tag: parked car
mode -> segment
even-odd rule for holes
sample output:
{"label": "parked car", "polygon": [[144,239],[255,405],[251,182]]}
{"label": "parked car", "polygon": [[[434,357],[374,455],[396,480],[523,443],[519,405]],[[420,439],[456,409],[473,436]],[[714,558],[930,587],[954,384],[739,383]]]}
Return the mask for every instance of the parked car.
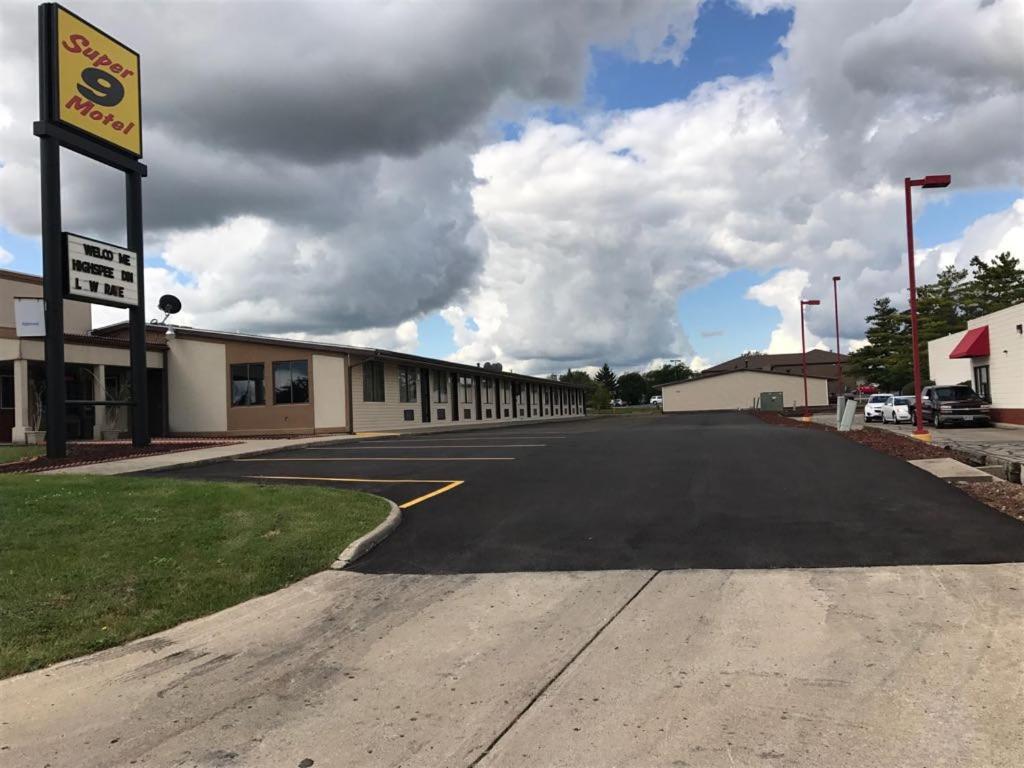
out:
{"label": "parked car", "polygon": [[956,423],[991,425],[990,405],[967,385],[938,385],[925,387],[922,391],[922,419],[937,428]]}
{"label": "parked car", "polygon": [[865,403],[864,412],[864,418],[865,422],[870,422],[882,419],[882,406],[893,395],[883,394],[872,394]]}
{"label": "parked car", "polygon": [[611,402],[612,407],[624,407],[625,403],[622,399],[618,398],[614,398]]}
{"label": "parked car", "polygon": [[663,395],[655,395],[650,398],[650,404],[660,406],[663,404]]}
{"label": "parked car", "polygon": [[915,406],[913,397],[888,395],[886,400],[882,404],[881,408],[882,418],[882,423],[889,423],[898,424],[902,422],[913,422]]}

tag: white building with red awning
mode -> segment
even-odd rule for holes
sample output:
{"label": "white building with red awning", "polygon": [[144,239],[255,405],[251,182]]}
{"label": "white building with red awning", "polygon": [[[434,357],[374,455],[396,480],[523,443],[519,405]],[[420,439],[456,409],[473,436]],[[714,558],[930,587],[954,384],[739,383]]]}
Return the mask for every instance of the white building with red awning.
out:
{"label": "white building with red awning", "polygon": [[969,383],[978,394],[990,400],[992,407],[991,414],[994,421],[1012,424],[1024,424],[1024,303],[968,321],[967,330],[928,342],[929,378],[938,385]]}

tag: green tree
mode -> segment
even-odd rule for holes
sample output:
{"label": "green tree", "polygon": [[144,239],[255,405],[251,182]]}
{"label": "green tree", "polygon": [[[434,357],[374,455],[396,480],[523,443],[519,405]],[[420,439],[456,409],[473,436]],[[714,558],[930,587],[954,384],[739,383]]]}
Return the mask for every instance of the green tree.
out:
{"label": "green tree", "polygon": [[602,367],[595,376],[595,379],[599,384],[603,385],[610,396],[614,396],[617,392],[617,378],[615,374],[609,366],[607,362]]}
{"label": "green tree", "polygon": [[560,381],[570,384],[583,390],[584,394],[585,402],[589,404],[592,400],[597,384],[586,371],[574,370],[570,368],[566,373],[559,376]]}
{"label": "green tree", "polygon": [[648,387],[648,391],[652,392],[654,387],[672,382],[687,380],[693,378],[696,374],[691,368],[681,361],[675,360],[668,363],[664,364],[659,368],[648,371],[644,374]]}
{"label": "green tree", "polygon": [[627,405],[635,405],[647,402],[649,389],[646,381],[643,375],[638,372],[630,372],[622,374],[618,378],[618,392],[620,397],[624,400]]}
{"label": "green tree", "polygon": [[875,300],[873,313],[865,318],[868,325],[866,336],[868,343],[850,355],[850,363],[855,372],[887,391],[899,391],[907,381],[912,380],[911,344],[907,312],[896,309],[888,297]]}
{"label": "green tree", "polygon": [[1018,259],[1012,257],[1010,252],[1004,252],[995,257],[989,265],[976,256],[971,259],[970,266],[972,273],[971,280],[964,290],[963,313],[966,319],[971,319],[1024,302],[1024,272]]}
{"label": "green tree", "polygon": [[922,371],[928,370],[927,351],[927,342],[966,329],[966,319],[963,305],[967,287],[968,270],[955,268],[951,265],[938,274],[936,282],[918,287],[917,296],[919,347]]}
{"label": "green tree", "polygon": [[603,384],[598,383],[595,388],[592,397],[587,406],[591,410],[607,410],[611,408],[611,397],[609,392]]}

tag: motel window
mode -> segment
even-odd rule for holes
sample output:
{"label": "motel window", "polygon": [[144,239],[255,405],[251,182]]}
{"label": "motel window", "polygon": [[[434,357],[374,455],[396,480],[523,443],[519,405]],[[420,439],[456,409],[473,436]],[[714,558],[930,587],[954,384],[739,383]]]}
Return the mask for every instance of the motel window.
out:
{"label": "motel window", "polygon": [[0,378],[0,409],[14,409],[14,377],[11,375],[2,375]]}
{"label": "motel window", "polygon": [[482,381],[482,397],[483,403],[488,404],[493,403],[493,384],[492,380],[488,378],[484,378]]}
{"label": "motel window", "polygon": [[368,361],[363,364],[363,398],[364,402],[385,402],[384,374],[383,364],[378,361]]}
{"label": "motel window", "polygon": [[438,403],[448,403],[448,373],[441,371],[433,371],[432,375],[434,379],[434,400]]}
{"label": "motel window", "polygon": [[417,398],[417,385],[418,373],[416,369],[411,367],[399,366],[398,373],[400,402],[416,402]]}
{"label": "motel window", "polygon": [[473,378],[470,376],[460,376],[459,380],[460,384],[460,398],[463,403],[468,403],[473,402]]}
{"label": "motel window", "polygon": [[273,362],[274,394],[274,404],[297,404],[309,402],[308,370],[308,361],[300,360],[300,361]]}
{"label": "motel window", "polygon": [[[242,406],[265,405],[265,391],[264,364],[260,363],[231,364],[232,406]],[[108,394],[116,391],[117,381],[116,377],[107,377],[106,386]]]}

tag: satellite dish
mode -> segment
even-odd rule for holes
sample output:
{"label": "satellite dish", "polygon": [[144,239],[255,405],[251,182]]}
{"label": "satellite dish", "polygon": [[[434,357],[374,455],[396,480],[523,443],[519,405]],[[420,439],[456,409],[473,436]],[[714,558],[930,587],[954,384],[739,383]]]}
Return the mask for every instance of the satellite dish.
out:
{"label": "satellite dish", "polygon": [[161,296],[158,302],[158,308],[166,314],[161,323],[166,323],[167,318],[171,315],[178,313],[181,309],[181,301],[175,296],[170,294],[166,294]]}

